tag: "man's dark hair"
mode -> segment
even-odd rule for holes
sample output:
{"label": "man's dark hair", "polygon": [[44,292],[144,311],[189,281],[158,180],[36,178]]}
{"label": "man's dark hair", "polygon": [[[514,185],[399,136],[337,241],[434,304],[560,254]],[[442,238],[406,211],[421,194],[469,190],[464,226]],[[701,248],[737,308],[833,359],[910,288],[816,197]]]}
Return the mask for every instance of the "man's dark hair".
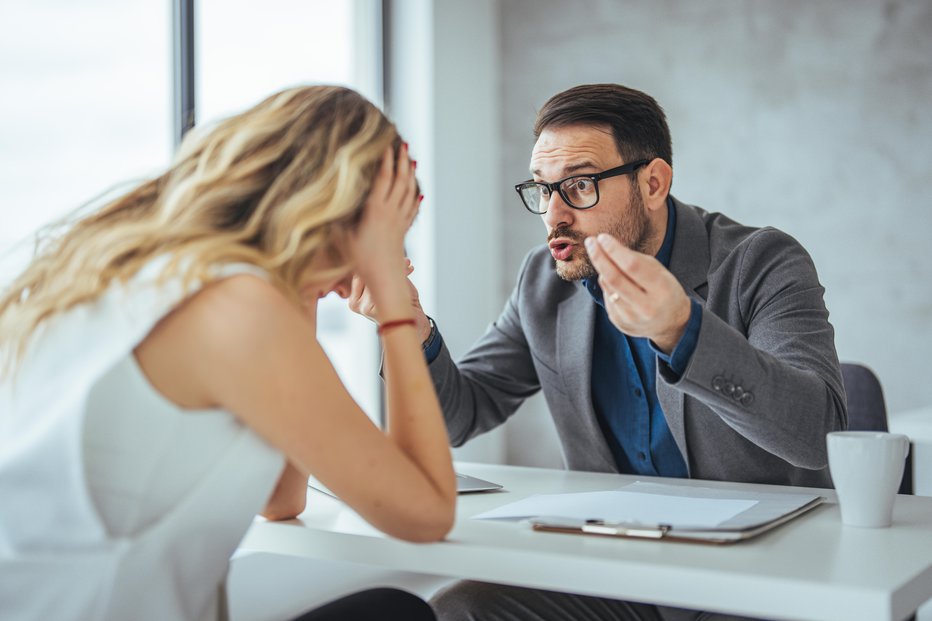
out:
{"label": "man's dark hair", "polygon": [[538,138],[542,131],[550,127],[559,127],[577,124],[588,125],[601,125],[610,127],[619,152],[625,162],[641,159],[662,158],[672,167],[672,146],[670,134],[663,109],[652,97],[643,92],[615,84],[591,84],[577,86],[557,94],[550,98],[539,111],[534,126],[534,137]]}

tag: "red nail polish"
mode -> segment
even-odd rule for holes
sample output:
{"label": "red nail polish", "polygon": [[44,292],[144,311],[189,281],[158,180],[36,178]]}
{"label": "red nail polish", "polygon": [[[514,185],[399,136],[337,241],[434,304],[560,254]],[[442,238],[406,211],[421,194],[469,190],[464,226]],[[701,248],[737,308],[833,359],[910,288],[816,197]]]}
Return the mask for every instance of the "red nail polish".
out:
{"label": "red nail polish", "polygon": [[412,168],[415,169],[416,169],[417,165],[417,161],[416,160],[412,160],[411,162],[412,164]]}
{"label": "red nail polish", "polygon": [[424,199],[424,195],[420,195],[418,199],[419,204]]}

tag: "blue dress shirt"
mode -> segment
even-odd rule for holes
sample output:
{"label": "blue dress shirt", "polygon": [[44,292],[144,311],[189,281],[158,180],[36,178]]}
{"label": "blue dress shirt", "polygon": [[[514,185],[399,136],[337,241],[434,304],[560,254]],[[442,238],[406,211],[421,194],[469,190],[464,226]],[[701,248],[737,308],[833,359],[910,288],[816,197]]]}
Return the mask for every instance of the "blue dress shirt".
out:
{"label": "blue dress shirt", "polygon": [[[688,477],[688,471],[682,455],[668,427],[656,390],[656,366],[658,357],[679,376],[684,372],[697,342],[702,309],[696,301],[692,299],[690,315],[684,335],[669,356],[660,351],[647,338],[626,336],[612,324],[604,307],[603,295],[596,279],[581,281],[597,303],[594,338],[591,386],[594,409],[620,472],[655,476]],[[668,198],[668,222],[663,244],[656,257],[667,268],[672,254],[676,218],[673,201]]]}

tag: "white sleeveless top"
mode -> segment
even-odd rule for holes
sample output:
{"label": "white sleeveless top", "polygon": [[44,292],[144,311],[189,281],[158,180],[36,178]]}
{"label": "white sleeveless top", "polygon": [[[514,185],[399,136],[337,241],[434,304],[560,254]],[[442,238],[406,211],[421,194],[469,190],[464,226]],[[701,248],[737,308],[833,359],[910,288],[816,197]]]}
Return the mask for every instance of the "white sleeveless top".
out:
{"label": "white sleeveless top", "polygon": [[[135,620],[215,620],[226,616],[222,592],[230,555],[270,495],[285,463],[283,456],[225,411],[183,411],[159,395],[141,372],[131,352],[161,319],[194,290],[184,291],[179,277],[158,285],[156,280],[168,258],[156,259],[127,284],[113,284],[99,299],[54,318],[39,330],[13,376],[0,383],[0,617],[16,619]],[[219,278],[239,273],[265,274],[255,266],[236,265],[217,270]]]}

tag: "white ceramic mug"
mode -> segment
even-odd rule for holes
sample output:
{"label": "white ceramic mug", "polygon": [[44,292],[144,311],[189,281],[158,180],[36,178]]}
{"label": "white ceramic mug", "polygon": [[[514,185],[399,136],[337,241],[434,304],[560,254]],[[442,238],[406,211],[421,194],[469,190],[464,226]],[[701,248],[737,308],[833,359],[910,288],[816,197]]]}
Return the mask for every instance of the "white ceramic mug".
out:
{"label": "white ceramic mug", "polygon": [[864,527],[887,527],[891,525],[893,503],[903,475],[905,459],[909,451],[909,439],[906,435],[872,431],[843,431],[827,433],[827,447],[830,472],[837,493],[843,524]]}

